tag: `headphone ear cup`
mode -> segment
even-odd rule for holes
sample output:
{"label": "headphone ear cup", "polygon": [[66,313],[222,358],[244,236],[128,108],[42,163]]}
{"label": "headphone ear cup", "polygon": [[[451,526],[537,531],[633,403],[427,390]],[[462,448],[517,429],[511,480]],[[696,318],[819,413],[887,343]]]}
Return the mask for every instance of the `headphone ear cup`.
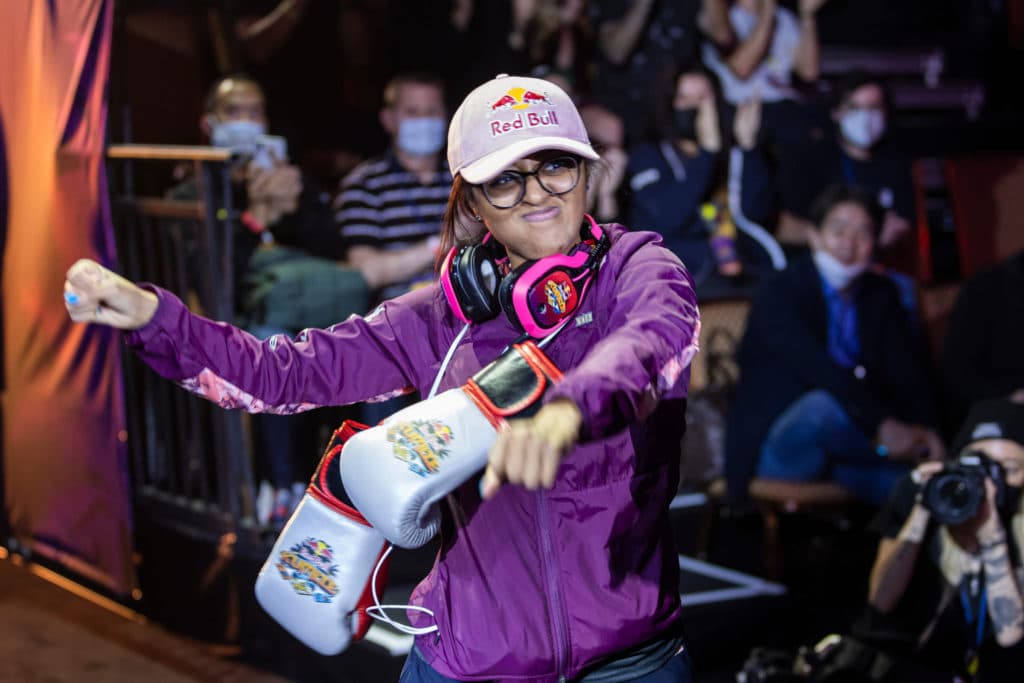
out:
{"label": "headphone ear cup", "polygon": [[517,313],[514,298],[515,288],[516,284],[523,272],[532,265],[535,261],[527,261],[503,277],[497,291],[497,302],[507,318],[520,332],[525,331],[524,326]]}
{"label": "headphone ear cup", "polygon": [[498,268],[492,257],[490,245],[478,244],[462,247],[453,258],[449,274],[453,292],[467,321],[477,323],[495,318],[501,310],[497,302]]}

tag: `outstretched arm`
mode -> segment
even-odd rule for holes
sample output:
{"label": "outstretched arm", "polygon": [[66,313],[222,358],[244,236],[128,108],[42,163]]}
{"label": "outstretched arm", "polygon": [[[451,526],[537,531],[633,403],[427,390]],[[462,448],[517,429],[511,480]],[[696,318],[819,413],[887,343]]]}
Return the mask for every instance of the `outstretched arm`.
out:
{"label": "outstretched arm", "polygon": [[[262,341],[235,327],[190,313],[183,303],[170,293],[153,286],[147,291],[94,262],[83,260],[71,267],[65,287],[66,305],[75,321],[105,324],[129,331],[126,341],[155,372],[226,408],[237,408],[252,412],[287,414],[327,405],[341,405],[362,400],[380,400],[415,387],[424,369],[435,367],[438,356],[422,308],[430,305],[434,290],[427,288],[386,304],[363,318],[354,316],[325,330],[304,330],[295,340],[279,334]],[[402,339],[414,339],[417,343],[403,346]]]}

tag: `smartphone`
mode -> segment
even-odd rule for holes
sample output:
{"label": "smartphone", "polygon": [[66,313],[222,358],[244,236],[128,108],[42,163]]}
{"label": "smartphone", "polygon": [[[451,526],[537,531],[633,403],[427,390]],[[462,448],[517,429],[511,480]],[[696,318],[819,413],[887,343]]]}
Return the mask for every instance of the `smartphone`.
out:
{"label": "smartphone", "polygon": [[255,152],[252,158],[252,163],[258,167],[269,170],[273,169],[275,164],[275,158],[278,163],[287,161],[287,142],[285,138],[281,136],[271,135],[262,135],[257,138],[255,146]]}

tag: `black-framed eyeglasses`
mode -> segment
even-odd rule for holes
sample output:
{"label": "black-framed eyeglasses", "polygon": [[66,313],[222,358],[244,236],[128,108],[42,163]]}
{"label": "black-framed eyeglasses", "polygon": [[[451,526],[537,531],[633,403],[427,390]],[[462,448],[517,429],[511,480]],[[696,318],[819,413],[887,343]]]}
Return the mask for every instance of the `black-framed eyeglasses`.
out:
{"label": "black-framed eyeglasses", "polygon": [[504,171],[495,178],[479,185],[487,201],[494,207],[500,209],[508,209],[517,206],[524,198],[528,179],[532,176],[536,178],[540,187],[550,194],[556,196],[568,193],[578,185],[580,161],[572,156],[560,156],[543,161],[535,170],[528,172],[509,170]]}

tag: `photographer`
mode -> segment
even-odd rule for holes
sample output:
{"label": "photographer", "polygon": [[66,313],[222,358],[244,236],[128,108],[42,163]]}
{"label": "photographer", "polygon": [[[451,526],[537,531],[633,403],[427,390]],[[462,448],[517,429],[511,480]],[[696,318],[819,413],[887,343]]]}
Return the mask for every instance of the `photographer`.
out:
{"label": "photographer", "polygon": [[945,681],[955,675],[976,681],[1019,681],[1024,654],[1024,607],[1020,550],[1024,542],[1024,513],[1021,506],[1021,488],[1024,484],[1024,405],[1000,399],[976,403],[954,441],[951,462],[923,464],[899,484],[873,525],[882,535],[870,580],[867,633],[894,654],[909,656],[923,666],[946,674]]}

